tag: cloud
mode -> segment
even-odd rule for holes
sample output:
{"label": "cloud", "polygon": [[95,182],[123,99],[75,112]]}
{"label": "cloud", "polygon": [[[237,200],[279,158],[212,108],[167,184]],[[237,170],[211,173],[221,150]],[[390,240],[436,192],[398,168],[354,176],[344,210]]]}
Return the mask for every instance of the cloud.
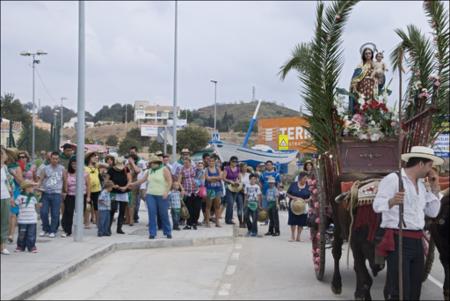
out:
{"label": "cloud", "polygon": [[[218,102],[226,102],[251,99],[252,86],[256,87],[256,97],[276,101],[297,110],[301,103],[300,84],[295,73],[289,74],[285,81],[281,81],[277,74],[281,65],[285,63],[297,43],[311,40],[313,32],[315,15],[315,2],[275,1],[193,1],[189,2],[179,1],[178,68],[178,102],[182,107],[196,108],[213,103],[213,87],[209,80],[214,79],[218,81]],[[144,99],[163,104],[171,104],[173,96],[174,14],[174,3],[163,1],[140,2],[114,1],[86,2],[86,108],[94,113],[104,105],[110,105],[116,102],[129,103]],[[40,83],[36,83],[36,98],[41,98],[43,104],[56,105],[60,97],[66,96],[69,108],[76,109],[77,87],[78,7],[76,2],[33,2],[1,1],[1,92],[14,92],[18,98],[27,101],[31,99],[31,78],[30,59],[17,55],[20,51],[42,49],[49,53],[37,67],[51,95],[46,92]],[[426,32],[430,31],[420,2],[406,2],[400,1],[380,2],[362,1],[355,8],[351,15],[344,34],[344,67],[342,71],[340,86],[347,87],[354,67],[360,60],[359,47],[363,42],[372,41],[387,53],[399,42],[393,30],[411,23],[416,24]],[[388,78],[394,75],[393,88],[395,92],[398,84],[395,75],[389,74]]]}

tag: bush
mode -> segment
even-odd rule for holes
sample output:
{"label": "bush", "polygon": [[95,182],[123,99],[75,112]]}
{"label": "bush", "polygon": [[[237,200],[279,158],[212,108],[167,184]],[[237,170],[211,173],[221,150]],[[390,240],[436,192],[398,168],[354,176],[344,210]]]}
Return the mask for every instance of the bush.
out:
{"label": "bush", "polygon": [[109,146],[117,146],[118,142],[118,140],[117,136],[113,135],[111,135],[107,137],[105,144]]}
{"label": "bush", "polygon": [[208,131],[203,128],[195,126],[188,126],[177,132],[177,151],[180,152],[184,148],[189,148],[190,152],[195,152],[201,150],[207,145],[210,138]]}
{"label": "bush", "polygon": [[139,149],[142,147],[141,142],[133,138],[127,136],[120,142],[118,151],[119,155],[124,155],[128,153],[129,149],[131,146],[135,146]]}

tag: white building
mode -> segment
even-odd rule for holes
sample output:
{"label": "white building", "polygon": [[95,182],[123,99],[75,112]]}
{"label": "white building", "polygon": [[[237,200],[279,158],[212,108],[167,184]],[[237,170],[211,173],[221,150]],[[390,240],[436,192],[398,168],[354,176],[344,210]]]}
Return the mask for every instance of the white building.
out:
{"label": "white building", "polygon": [[[140,122],[156,124],[166,125],[168,120],[173,120],[173,106],[164,106],[156,104],[152,105],[147,101],[135,101],[134,110],[134,122]],[[177,118],[180,114],[180,109],[181,108],[177,107]]]}
{"label": "white building", "polygon": [[[76,128],[77,124],[77,117],[72,117],[69,121],[64,123],[64,128]],[[88,128],[94,127],[94,122],[85,122],[85,127]]]}
{"label": "white building", "polygon": [[[11,121],[5,118],[2,118],[1,121],[0,144],[4,146],[8,145],[10,123]],[[22,131],[22,123],[20,122],[13,122],[12,130],[12,134],[15,142],[17,143],[18,140]]]}

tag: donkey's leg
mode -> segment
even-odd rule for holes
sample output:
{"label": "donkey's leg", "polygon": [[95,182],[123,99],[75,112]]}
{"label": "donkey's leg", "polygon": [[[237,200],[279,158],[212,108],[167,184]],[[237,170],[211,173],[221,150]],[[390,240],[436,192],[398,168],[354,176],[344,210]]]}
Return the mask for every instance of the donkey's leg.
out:
{"label": "donkey's leg", "polygon": [[368,272],[366,264],[368,244],[366,240],[367,235],[366,231],[354,231],[351,246],[354,259],[354,270],[356,274],[356,280],[357,280],[355,293],[354,294],[355,300],[371,300],[370,289],[372,285],[372,279]]}
{"label": "donkey's leg", "polygon": [[335,226],[333,236],[334,236],[332,249],[332,253],[334,261],[334,268],[333,277],[331,285],[332,291],[335,294],[341,294],[342,288],[342,282],[341,278],[339,262],[342,254],[342,249],[343,241],[341,237],[341,232],[339,222],[335,220]]}

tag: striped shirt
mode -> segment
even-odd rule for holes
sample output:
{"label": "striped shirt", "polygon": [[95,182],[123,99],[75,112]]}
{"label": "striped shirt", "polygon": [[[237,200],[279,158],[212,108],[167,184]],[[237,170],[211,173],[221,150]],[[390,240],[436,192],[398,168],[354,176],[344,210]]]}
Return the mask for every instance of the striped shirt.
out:
{"label": "striped shirt", "polygon": [[28,196],[20,194],[18,197],[15,201],[16,206],[19,206],[18,224],[36,224],[37,222],[37,213],[35,209],[36,204],[38,203],[36,197],[31,195],[31,200],[30,198],[29,202],[27,206],[27,200]]}

